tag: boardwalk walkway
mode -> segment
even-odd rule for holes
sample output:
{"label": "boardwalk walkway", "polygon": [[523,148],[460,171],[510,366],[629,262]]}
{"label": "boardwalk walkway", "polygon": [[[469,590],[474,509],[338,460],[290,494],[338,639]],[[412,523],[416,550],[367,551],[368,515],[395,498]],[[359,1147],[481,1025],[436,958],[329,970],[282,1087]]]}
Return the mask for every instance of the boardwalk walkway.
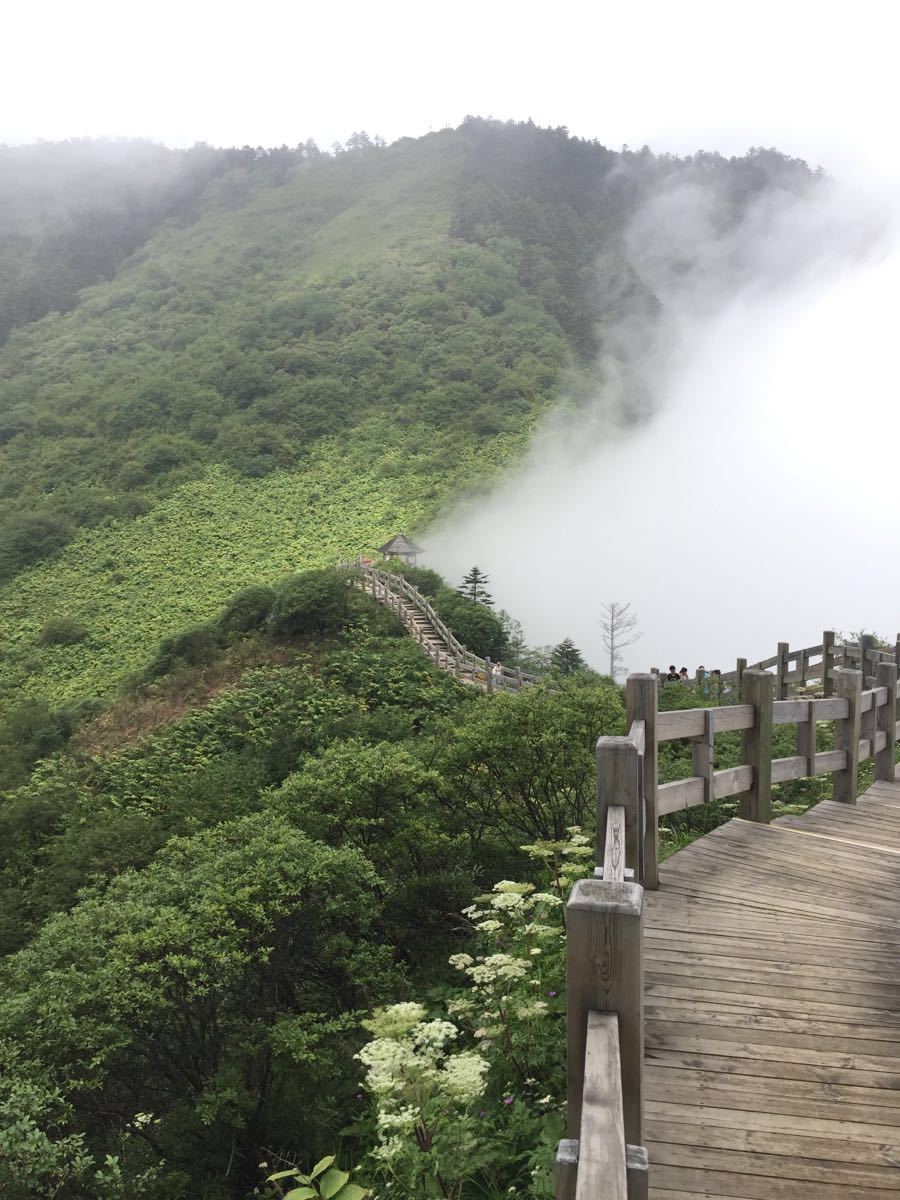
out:
{"label": "boardwalk walkway", "polygon": [[658,1200],[728,1197],[732,1200],[859,1200],[900,1196],[900,783],[878,782],[853,807],[826,801],[800,817],[783,818],[770,825],[732,820],[660,865],[660,890],[645,893],[644,954],[645,1031],[644,1134],[650,1161],[650,1197]]}

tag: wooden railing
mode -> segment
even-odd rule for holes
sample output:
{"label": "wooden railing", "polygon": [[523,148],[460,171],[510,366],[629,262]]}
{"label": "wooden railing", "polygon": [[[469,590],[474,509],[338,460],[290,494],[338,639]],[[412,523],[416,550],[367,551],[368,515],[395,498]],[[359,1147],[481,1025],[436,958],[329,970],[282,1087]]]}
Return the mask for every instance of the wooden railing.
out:
{"label": "wooden railing", "polygon": [[[642,927],[646,797],[648,786],[655,786],[655,769],[650,769],[648,749],[653,743],[653,723],[642,717],[631,718],[627,737],[602,737],[597,744],[597,827],[595,876],[575,883],[567,905],[567,1139],[559,1144],[556,1166],[556,1200],[645,1200],[648,1195],[648,1163],[642,1135],[643,1022]],[[625,688],[629,713],[656,705],[656,681],[652,675],[630,677]]]}
{"label": "wooden railing", "polygon": [[[792,652],[782,643],[775,658],[748,667],[743,663],[729,678],[740,685],[739,704],[658,713],[656,675],[630,675],[626,685],[627,738],[600,737],[597,746],[597,864],[593,878],[576,882],[567,905],[568,1138],[559,1145],[556,1167],[556,1200],[644,1200],[648,1194],[648,1163],[642,1147],[643,993],[641,952],[643,887],[658,887],[658,820],[667,813],[731,796],[739,796],[739,816],[759,823],[771,820],[771,786],[789,780],[831,774],[833,800],[852,805],[857,800],[859,764],[873,757],[875,780],[894,780],[898,731],[898,665],[900,641],[893,651],[878,650],[871,639],[839,647],[827,632],[821,646]],[[692,742],[692,774],[688,779],[657,785],[657,746],[680,737]],[[735,730],[742,731],[742,764],[723,770],[715,770],[715,734]],[[797,754],[773,759],[773,728],[784,723],[797,726]],[[808,687],[817,672],[825,696],[788,698],[777,691],[792,685]],[[834,723],[834,749],[817,752],[816,735],[820,722]]]}
{"label": "wooden railing", "polygon": [[[459,679],[483,686],[488,692],[515,691],[538,682],[537,677],[521,670],[494,663],[490,658],[478,656],[461,643],[437,613],[430,600],[404,577],[375,567],[360,560],[339,563],[340,567],[358,571],[365,591],[375,596],[399,617],[427,655],[441,668],[449,671]],[[419,613],[429,623],[445,646],[430,646],[424,634],[414,618],[414,611]]]}
{"label": "wooden railing", "polygon": [[824,631],[822,643],[814,646],[791,650],[788,643],[778,643],[776,654],[768,658],[748,665],[748,659],[738,657],[735,670],[726,672],[706,672],[700,667],[691,681],[696,685],[713,690],[718,686],[740,691],[745,670],[775,670],[775,698],[779,700],[787,698],[791,689],[800,690],[820,686],[825,697],[833,695],[834,669],[853,667],[860,669],[861,657],[866,665],[864,687],[874,683],[874,669],[880,661],[895,661],[900,667],[900,634],[891,650],[878,649],[873,636],[864,634],[859,642],[837,642],[834,631]]}

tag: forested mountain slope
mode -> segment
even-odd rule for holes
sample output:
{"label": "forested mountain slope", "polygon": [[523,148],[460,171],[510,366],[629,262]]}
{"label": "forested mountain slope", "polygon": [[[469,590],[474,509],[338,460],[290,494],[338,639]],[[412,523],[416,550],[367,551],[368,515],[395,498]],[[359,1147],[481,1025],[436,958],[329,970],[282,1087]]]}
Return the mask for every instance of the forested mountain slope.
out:
{"label": "forested mountain slope", "polygon": [[[730,162],[709,155],[687,162],[641,154],[617,154],[557,131],[471,119],[459,129],[380,148],[363,137],[332,158],[302,146],[297,152],[251,153],[234,161],[203,157],[172,216],[118,266],[113,280],[82,290],[72,311],[18,326],[0,354],[0,580],[0,694],[23,690],[58,702],[107,693],[162,635],[207,615],[236,587],[371,546],[398,528],[419,528],[452,496],[516,459],[535,420],[564,389],[570,399],[596,384],[591,373],[607,329],[629,305],[651,313],[655,302],[622,257],[622,231],[644,195],[670,178],[699,178],[720,190],[729,213],[765,187],[807,186],[806,167],[768,151]],[[85,630],[81,641],[67,645],[41,634],[47,622],[63,620]]]}
{"label": "forested mountain slope", "polygon": [[[573,827],[591,821],[596,736],[624,730],[621,689],[583,670],[510,696],[487,697],[434,669],[390,613],[354,588],[346,571],[310,569],[371,548],[401,528],[416,534],[451,500],[517,462],[537,421],[560,397],[575,407],[642,348],[616,336],[627,314],[650,327],[661,300],[628,263],[624,230],[649,194],[684,181],[715,196],[715,219],[728,227],[761,192],[812,186],[806,165],[767,151],[730,161],[704,154],[687,161],[609,150],[558,131],[470,119],[459,129],[383,147],[360,135],[333,157],[314,149],[176,153],[143,146],[130,179],[121,157],[41,147],[28,168],[0,176],[0,299],[10,333],[0,361],[0,1192],[14,1200],[236,1200],[284,1194],[264,1180],[269,1170],[336,1152],[376,1194],[552,1197],[552,1151],[563,1129],[564,960],[559,903],[591,846]],[[434,1141],[402,1160],[407,1108],[379,1112],[380,1081],[355,1056],[386,1021],[431,1057],[424,1067],[449,1090],[415,1098],[439,1120]],[[515,657],[514,627],[427,571],[410,572],[469,645]],[[335,1171],[321,1194],[360,1200]],[[58,163],[59,178],[42,179],[35,164]],[[693,269],[675,246],[674,270]]]}

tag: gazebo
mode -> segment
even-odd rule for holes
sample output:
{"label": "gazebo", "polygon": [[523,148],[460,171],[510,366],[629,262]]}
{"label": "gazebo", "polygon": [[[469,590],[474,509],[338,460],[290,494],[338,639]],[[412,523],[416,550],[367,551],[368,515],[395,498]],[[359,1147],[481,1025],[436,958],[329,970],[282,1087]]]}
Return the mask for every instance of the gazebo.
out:
{"label": "gazebo", "polygon": [[411,565],[415,565],[417,555],[424,552],[423,548],[419,546],[403,533],[394,536],[384,545],[378,548],[378,552],[382,554],[384,558],[399,558]]}

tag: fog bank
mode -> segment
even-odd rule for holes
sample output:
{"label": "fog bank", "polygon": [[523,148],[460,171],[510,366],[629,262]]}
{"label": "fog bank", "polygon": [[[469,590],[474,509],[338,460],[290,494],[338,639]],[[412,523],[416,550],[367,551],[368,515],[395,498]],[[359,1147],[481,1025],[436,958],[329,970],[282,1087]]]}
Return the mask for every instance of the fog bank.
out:
{"label": "fog bank", "polygon": [[807,196],[764,194],[736,227],[722,234],[716,198],[691,184],[655,197],[634,220],[627,239],[630,263],[662,303],[663,317],[653,329],[631,327],[627,320],[609,344],[640,345],[641,393],[650,395],[653,415],[631,427],[625,418],[634,384],[608,371],[593,403],[576,418],[550,417],[536,438],[523,468],[487,496],[458,509],[425,535],[429,563],[455,581],[473,562],[489,573],[494,600],[521,620],[531,644],[554,643],[570,635],[594,667],[603,668],[599,605],[608,600],[631,601],[644,636],[624,653],[629,671],[670,664],[730,668],[738,655],[753,659],[773,654],[780,639],[797,646],[818,642],[823,628],[874,630],[893,639],[900,621],[900,551],[894,539],[900,525],[900,483],[896,476],[900,407],[895,359],[897,297],[900,293],[900,250],[893,197],[873,200],[823,182]]}

